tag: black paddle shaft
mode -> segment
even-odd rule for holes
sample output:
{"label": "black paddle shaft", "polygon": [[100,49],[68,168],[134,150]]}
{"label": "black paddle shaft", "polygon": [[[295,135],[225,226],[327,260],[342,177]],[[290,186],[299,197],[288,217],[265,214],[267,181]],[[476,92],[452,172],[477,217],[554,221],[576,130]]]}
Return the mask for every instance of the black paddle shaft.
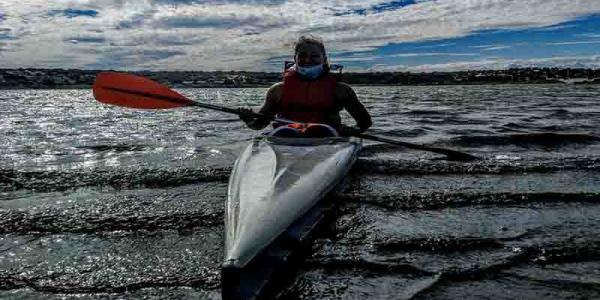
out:
{"label": "black paddle shaft", "polygon": [[405,142],[394,140],[372,135],[366,134],[357,134],[353,136],[369,140],[377,141],[401,146],[412,149],[428,151],[432,152],[446,155],[448,158],[448,160],[465,161],[470,161],[479,159],[479,158],[470,154],[454,150],[444,148],[432,147]]}

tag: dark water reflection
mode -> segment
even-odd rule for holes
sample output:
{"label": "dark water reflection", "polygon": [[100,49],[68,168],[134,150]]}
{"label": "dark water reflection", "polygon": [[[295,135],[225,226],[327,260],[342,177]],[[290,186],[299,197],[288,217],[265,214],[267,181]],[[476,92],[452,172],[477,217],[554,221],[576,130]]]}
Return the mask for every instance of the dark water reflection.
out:
{"label": "dark water reflection", "polygon": [[[447,162],[439,155],[368,143],[345,185],[335,196],[339,208],[332,229],[314,241],[313,252],[297,270],[292,285],[283,287],[279,298],[330,299],[490,299],[600,299],[600,218],[600,86],[513,85],[509,86],[360,87],[356,90],[374,116],[373,133],[407,141],[460,149],[484,158],[474,163]],[[191,108],[157,111],[131,110],[97,104],[88,90],[0,90],[0,253],[0,298],[20,299],[123,298],[220,298],[219,264],[222,255],[223,205],[232,163],[254,133],[234,118],[219,113]],[[226,106],[259,106],[266,89],[188,89],[180,92],[198,100]]]}

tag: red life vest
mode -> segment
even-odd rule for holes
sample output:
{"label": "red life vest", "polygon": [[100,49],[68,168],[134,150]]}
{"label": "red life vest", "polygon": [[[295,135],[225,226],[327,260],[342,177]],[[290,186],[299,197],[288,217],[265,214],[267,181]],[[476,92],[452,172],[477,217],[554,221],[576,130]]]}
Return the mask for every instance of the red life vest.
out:
{"label": "red life vest", "polygon": [[331,115],[335,108],[334,100],[336,84],[336,79],[334,75],[330,74],[324,75],[313,81],[304,81],[299,78],[295,71],[288,71],[284,74],[283,85],[283,93],[279,109],[278,117],[299,122],[314,123],[327,123],[327,115]]}

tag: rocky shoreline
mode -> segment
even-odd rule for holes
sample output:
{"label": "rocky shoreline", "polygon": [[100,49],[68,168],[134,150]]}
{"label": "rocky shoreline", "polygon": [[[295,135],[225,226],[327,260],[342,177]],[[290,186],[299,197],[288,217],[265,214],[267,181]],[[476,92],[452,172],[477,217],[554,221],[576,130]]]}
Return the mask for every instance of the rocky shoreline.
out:
{"label": "rocky shoreline", "polygon": [[[530,68],[515,68],[506,70],[495,70],[423,73],[395,72],[345,73],[340,76],[342,81],[355,85],[457,85],[480,84],[513,84],[532,83],[536,84],[551,83],[584,84],[600,84],[600,70],[586,69]],[[148,77],[174,88],[215,88],[250,87],[266,87],[281,80],[283,74],[275,72],[267,72],[219,71],[215,72],[193,71],[140,71],[133,73]],[[90,88],[99,70],[61,69],[0,69],[0,89],[65,89]]]}

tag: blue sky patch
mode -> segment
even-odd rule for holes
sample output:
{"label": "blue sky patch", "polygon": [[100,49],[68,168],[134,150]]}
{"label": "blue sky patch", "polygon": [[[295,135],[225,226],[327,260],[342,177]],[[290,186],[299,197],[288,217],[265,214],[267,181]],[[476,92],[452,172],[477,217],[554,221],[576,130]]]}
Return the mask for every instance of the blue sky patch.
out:
{"label": "blue sky patch", "polygon": [[95,17],[99,15],[98,11],[94,10],[71,9],[66,9],[64,10],[54,10],[49,13],[49,15],[54,16],[60,15],[68,18],[83,17]]}
{"label": "blue sky patch", "polygon": [[379,13],[386,11],[395,10],[403,8],[410,5],[416,4],[415,0],[395,0],[397,1],[384,2],[377,4],[373,5],[368,8],[363,8],[344,11],[334,13],[334,16],[342,16],[361,15],[366,16],[364,15]]}
{"label": "blue sky patch", "polygon": [[371,10],[376,13],[391,10],[401,9],[402,8],[417,3],[413,0],[402,0],[398,1],[393,1],[385,3],[381,3],[373,6],[372,5]]}
{"label": "blue sky patch", "polygon": [[339,62],[351,68],[368,68],[374,65],[400,65],[408,67],[421,65],[483,60],[488,59],[531,59],[576,56],[589,56],[600,55],[600,15],[592,15],[552,26],[537,28],[508,30],[504,29],[476,31],[464,37],[414,42],[394,43],[379,47],[371,51],[355,51],[331,53],[329,58],[333,62]]}

